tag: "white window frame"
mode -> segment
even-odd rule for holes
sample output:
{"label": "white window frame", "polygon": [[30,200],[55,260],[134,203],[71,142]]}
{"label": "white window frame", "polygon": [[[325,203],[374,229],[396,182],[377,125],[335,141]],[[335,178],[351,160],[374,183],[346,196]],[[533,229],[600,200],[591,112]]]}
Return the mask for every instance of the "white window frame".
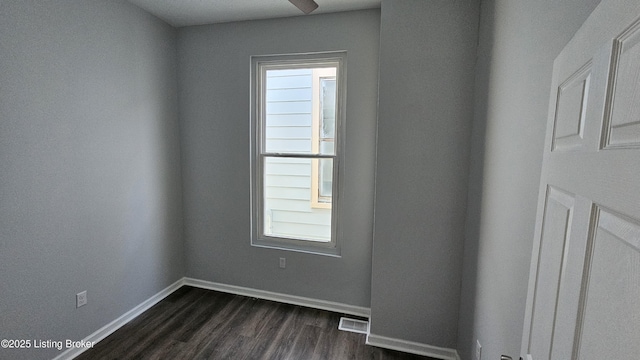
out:
{"label": "white window frame", "polygon": [[[339,226],[343,177],[345,120],[346,114],[346,52],[342,51],[330,52],[281,55],[264,55],[251,57],[251,114],[250,129],[251,199],[251,246],[282,249],[334,256],[340,256]],[[266,114],[266,70],[327,67],[336,65],[336,114],[335,155],[266,153],[265,148],[265,132],[264,121]],[[332,200],[331,213],[331,240],[326,242],[270,236],[263,232],[264,216],[263,190],[264,186],[264,160],[267,157],[294,157],[314,159],[329,158],[333,159]]]}

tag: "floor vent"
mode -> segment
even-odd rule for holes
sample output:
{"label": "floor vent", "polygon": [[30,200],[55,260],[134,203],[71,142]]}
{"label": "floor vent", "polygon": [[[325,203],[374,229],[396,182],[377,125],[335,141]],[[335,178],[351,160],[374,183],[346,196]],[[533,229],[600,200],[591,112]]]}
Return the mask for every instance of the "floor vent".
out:
{"label": "floor vent", "polygon": [[340,330],[358,333],[367,334],[368,332],[368,321],[354,319],[342,317],[341,316],[338,328]]}

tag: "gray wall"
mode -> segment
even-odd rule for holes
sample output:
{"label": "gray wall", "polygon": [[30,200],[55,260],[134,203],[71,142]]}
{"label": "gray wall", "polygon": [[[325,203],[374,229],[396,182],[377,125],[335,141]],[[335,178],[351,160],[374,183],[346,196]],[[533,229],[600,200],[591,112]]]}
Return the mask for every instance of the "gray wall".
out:
{"label": "gray wall", "polygon": [[482,359],[498,359],[502,353],[518,358],[521,339],[534,228],[553,60],[597,4],[598,0],[531,1],[527,0],[482,1],[480,36],[476,82],[476,102],[471,157],[467,235],[465,246],[463,282],[458,341],[458,349],[463,359],[472,359],[476,338],[482,343]]}
{"label": "gray wall", "polygon": [[479,6],[478,2],[465,0],[403,1],[382,1],[378,136],[376,182],[375,224],[371,306],[371,334],[412,341],[442,347],[455,348],[456,343],[468,177],[469,140],[473,115],[473,89]]}
{"label": "gray wall", "polygon": [[[139,304],[183,276],[181,185],[178,140],[175,30],[124,1],[12,1],[0,1],[0,330],[1,338],[20,339],[80,340]],[[0,359],[46,359],[59,355],[59,350],[0,350]],[[75,309],[75,293],[88,289],[88,306]]]}
{"label": "gray wall", "polygon": [[[368,307],[370,298],[372,221],[373,217],[373,189],[379,36],[379,9],[335,14],[180,28],[178,37],[179,69],[179,92],[184,200],[186,275],[194,278],[228,284]],[[341,258],[254,247],[250,245],[250,211],[249,116],[250,56],[329,50],[347,50],[346,166],[341,226]],[[287,269],[278,268],[278,257],[287,257]]]}

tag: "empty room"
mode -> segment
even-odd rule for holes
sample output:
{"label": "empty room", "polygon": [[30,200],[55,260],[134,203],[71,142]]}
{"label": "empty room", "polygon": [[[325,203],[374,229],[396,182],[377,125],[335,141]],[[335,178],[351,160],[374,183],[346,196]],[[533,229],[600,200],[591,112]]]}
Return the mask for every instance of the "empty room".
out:
{"label": "empty room", "polygon": [[449,360],[634,359],[640,350],[640,135],[640,2],[631,0],[0,0],[0,355],[0,359],[438,359]]}

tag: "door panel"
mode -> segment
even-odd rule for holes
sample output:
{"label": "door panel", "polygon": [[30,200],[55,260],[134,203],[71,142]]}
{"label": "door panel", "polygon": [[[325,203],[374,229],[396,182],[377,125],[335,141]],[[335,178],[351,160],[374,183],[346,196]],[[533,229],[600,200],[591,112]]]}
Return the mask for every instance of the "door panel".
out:
{"label": "door panel", "polygon": [[565,150],[581,148],[584,144],[584,130],[586,110],[588,102],[588,95],[590,87],[591,69],[591,61],[590,61],[582,67],[561,84],[558,91],[557,106],[554,127],[554,133],[553,150]]}
{"label": "door panel", "polygon": [[609,105],[606,115],[603,148],[634,146],[640,146],[640,20],[631,26],[622,34],[614,40],[612,59],[611,80],[607,95],[607,101]]}
{"label": "door panel", "polygon": [[588,199],[581,197],[576,197],[570,240],[568,242],[564,253],[563,266],[561,273],[560,284],[556,301],[556,310],[550,354],[542,358],[561,359],[570,359],[572,355],[574,346],[574,336],[579,318],[580,298],[585,262],[585,256],[591,227],[589,225],[595,214],[595,207]]}
{"label": "door panel", "polygon": [[529,352],[536,359],[544,359],[548,357],[550,352],[554,325],[555,311],[544,311],[548,309],[556,309],[556,299],[561,277],[561,270],[563,266],[564,255],[568,242],[573,214],[574,202],[574,197],[551,186],[548,191],[544,217],[543,234],[540,244],[540,255],[538,269],[535,301]]}
{"label": "door panel", "polygon": [[640,236],[640,3],[636,1],[603,0],[554,62],[554,68],[545,149],[540,187],[541,191],[532,258],[521,355],[530,359],[636,359],[640,353]]}
{"label": "door panel", "polygon": [[583,294],[583,309],[581,313],[581,330],[577,335],[577,345],[579,352],[575,357],[581,359],[633,359],[639,357],[640,351],[640,290],[640,222],[602,209],[598,209],[597,224],[595,233],[591,240],[588,266],[585,269],[586,279]]}

